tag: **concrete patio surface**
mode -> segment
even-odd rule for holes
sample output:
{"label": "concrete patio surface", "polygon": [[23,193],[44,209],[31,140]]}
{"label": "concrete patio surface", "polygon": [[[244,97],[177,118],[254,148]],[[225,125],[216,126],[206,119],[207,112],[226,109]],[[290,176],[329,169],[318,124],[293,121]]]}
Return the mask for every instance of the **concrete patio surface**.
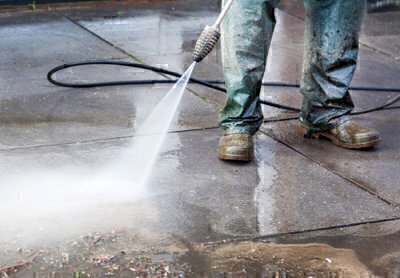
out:
{"label": "concrete patio surface", "polygon": [[[346,150],[335,147],[328,142],[302,138],[297,120],[287,120],[296,114],[264,106],[265,123],[256,137],[256,161],[245,164],[221,162],[215,156],[220,133],[217,123],[218,113],[224,102],[224,94],[193,84],[188,86],[146,188],[124,183],[118,179],[118,166],[128,162],[123,155],[130,146],[143,135],[137,135],[137,129],[172,85],[124,86],[77,89],[57,87],[47,82],[46,73],[56,65],[81,60],[106,59],[120,61],[134,61],[182,72],[191,65],[191,51],[203,27],[216,19],[219,8],[217,1],[191,0],[109,5],[105,7],[92,7],[0,13],[0,197],[0,277],[6,273],[19,277],[46,277],[50,272],[67,276],[74,272],[80,275],[129,277],[142,275],[138,269],[151,265],[154,276],[169,272],[177,277],[228,277],[231,272],[243,277],[269,277],[269,273],[288,273],[296,277],[400,277],[400,181],[398,173],[400,169],[400,109],[393,109],[357,116],[357,121],[378,128],[383,141],[376,149],[365,151]],[[400,86],[400,31],[399,11],[366,14],[361,40],[360,62],[352,85],[386,87]],[[297,82],[301,79],[304,13],[298,2],[284,1],[276,13],[278,21],[264,79],[270,81]],[[160,75],[139,70],[111,66],[65,69],[56,79],[80,82],[138,79],[159,79]],[[223,79],[219,47],[194,69],[193,78]],[[263,87],[263,99],[299,106],[302,98],[296,88]],[[386,102],[398,93],[352,91],[357,109],[367,108]],[[252,260],[246,252],[254,252]]]}

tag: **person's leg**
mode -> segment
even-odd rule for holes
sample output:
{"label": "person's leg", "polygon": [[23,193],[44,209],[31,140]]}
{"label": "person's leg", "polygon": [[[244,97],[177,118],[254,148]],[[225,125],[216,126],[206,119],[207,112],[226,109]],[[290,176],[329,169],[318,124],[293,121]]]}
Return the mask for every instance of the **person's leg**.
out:
{"label": "person's leg", "polygon": [[359,33],[365,7],[365,0],[305,0],[306,18],[304,64],[301,91],[303,95],[303,108],[299,119],[309,128],[309,132],[329,130],[346,120],[346,117],[340,117],[350,113],[354,107],[348,89],[357,64]]}
{"label": "person's leg", "polygon": [[219,124],[224,133],[219,142],[218,149],[218,158],[224,160],[233,160],[248,161],[252,160],[254,151],[252,135],[256,133],[263,121],[263,117],[259,98],[262,79],[264,74],[267,55],[275,24],[274,9],[280,0],[245,0],[234,2],[222,25],[222,54],[227,94],[227,100],[219,118]]}
{"label": "person's leg", "polygon": [[349,87],[357,64],[359,34],[365,7],[365,0],[328,0],[324,1],[314,0],[305,0],[306,15],[305,48],[303,78],[301,88],[303,96],[303,107],[299,118],[307,128],[305,136],[318,138],[322,136],[329,139],[338,146],[346,148],[367,148],[376,145],[380,140],[379,134],[375,129],[360,127],[348,116],[354,107],[349,91]]}
{"label": "person's leg", "polygon": [[227,134],[243,133],[252,135],[257,131],[261,124],[263,119],[259,97],[262,79],[265,71],[265,63],[275,24],[274,9],[279,1],[257,0],[247,0],[243,1],[235,1],[222,24],[222,54],[226,86],[228,94],[226,104],[220,114],[219,121],[220,127]]}

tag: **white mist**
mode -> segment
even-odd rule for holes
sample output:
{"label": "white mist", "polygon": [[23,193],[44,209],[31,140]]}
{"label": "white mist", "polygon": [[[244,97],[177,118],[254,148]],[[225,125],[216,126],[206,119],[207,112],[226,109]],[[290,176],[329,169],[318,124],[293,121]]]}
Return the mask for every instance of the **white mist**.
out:
{"label": "white mist", "polygon": [[[153,167],[159,155],[161,148],[194,68],[194,62],[179,80],[162,99],[135,133],[131,143],[121,153],[117,158],[107,162],[94,170],[85,168],[85,165],[73,167],[69,166],[55,168],[45,167],[38,169],[25,170],[20,174],[2,173],[0,179],[0,223],[8,223],[0,226],[0,243],[9,243],[13,237],[18,237],[16,244],[33,242],[41,237],[45,240],[52,236],[59,238],[101,227],[104,213],[98,209],[109,202],[119,206],[130,204],[146,195],[146,184],[151,177]],[[100,223],[97,227],[92,227],[88,220]],[[52,233],[57,229],[57,234]],[[112,204],[108,210],[112,210]]]}

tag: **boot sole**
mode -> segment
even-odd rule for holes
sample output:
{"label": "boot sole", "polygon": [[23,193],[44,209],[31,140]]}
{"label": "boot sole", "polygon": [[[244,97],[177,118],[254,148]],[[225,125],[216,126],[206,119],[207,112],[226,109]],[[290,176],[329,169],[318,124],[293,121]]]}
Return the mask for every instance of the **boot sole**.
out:
{"label": "boot sole", "polygon": [[343,148],[350,149],[358,149],[371,148],[375,146],[380,143],[381,139],[380,138],[370,141],[362,143],[349,143],[343,142],[337,139],[333,136],[329,134],[325,133],[313,133],[311,138],[317,139],[321,139],[321,137],[323,137],[328,139],[335,145]]}
{"label": "boot sole", "polygon": [[249,155],[241,155],[227,154],[223,155],[219,154],[217,155],[218,159],[228,161],[237,161],[250,162],[253,158],[253,156]]}

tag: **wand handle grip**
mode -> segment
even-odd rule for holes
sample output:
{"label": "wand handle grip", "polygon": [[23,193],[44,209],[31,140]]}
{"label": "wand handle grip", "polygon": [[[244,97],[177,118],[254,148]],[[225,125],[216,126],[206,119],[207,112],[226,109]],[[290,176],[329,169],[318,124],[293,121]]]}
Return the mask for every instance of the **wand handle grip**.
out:
{"label": "wand handle grip", "polygon": [[220,26],[222,21],[229,10],[231,6],[232,5],[234,0],[229,0],[225,5],[217,20],[214,24],[213,26],[215,29],[219,29]]}

